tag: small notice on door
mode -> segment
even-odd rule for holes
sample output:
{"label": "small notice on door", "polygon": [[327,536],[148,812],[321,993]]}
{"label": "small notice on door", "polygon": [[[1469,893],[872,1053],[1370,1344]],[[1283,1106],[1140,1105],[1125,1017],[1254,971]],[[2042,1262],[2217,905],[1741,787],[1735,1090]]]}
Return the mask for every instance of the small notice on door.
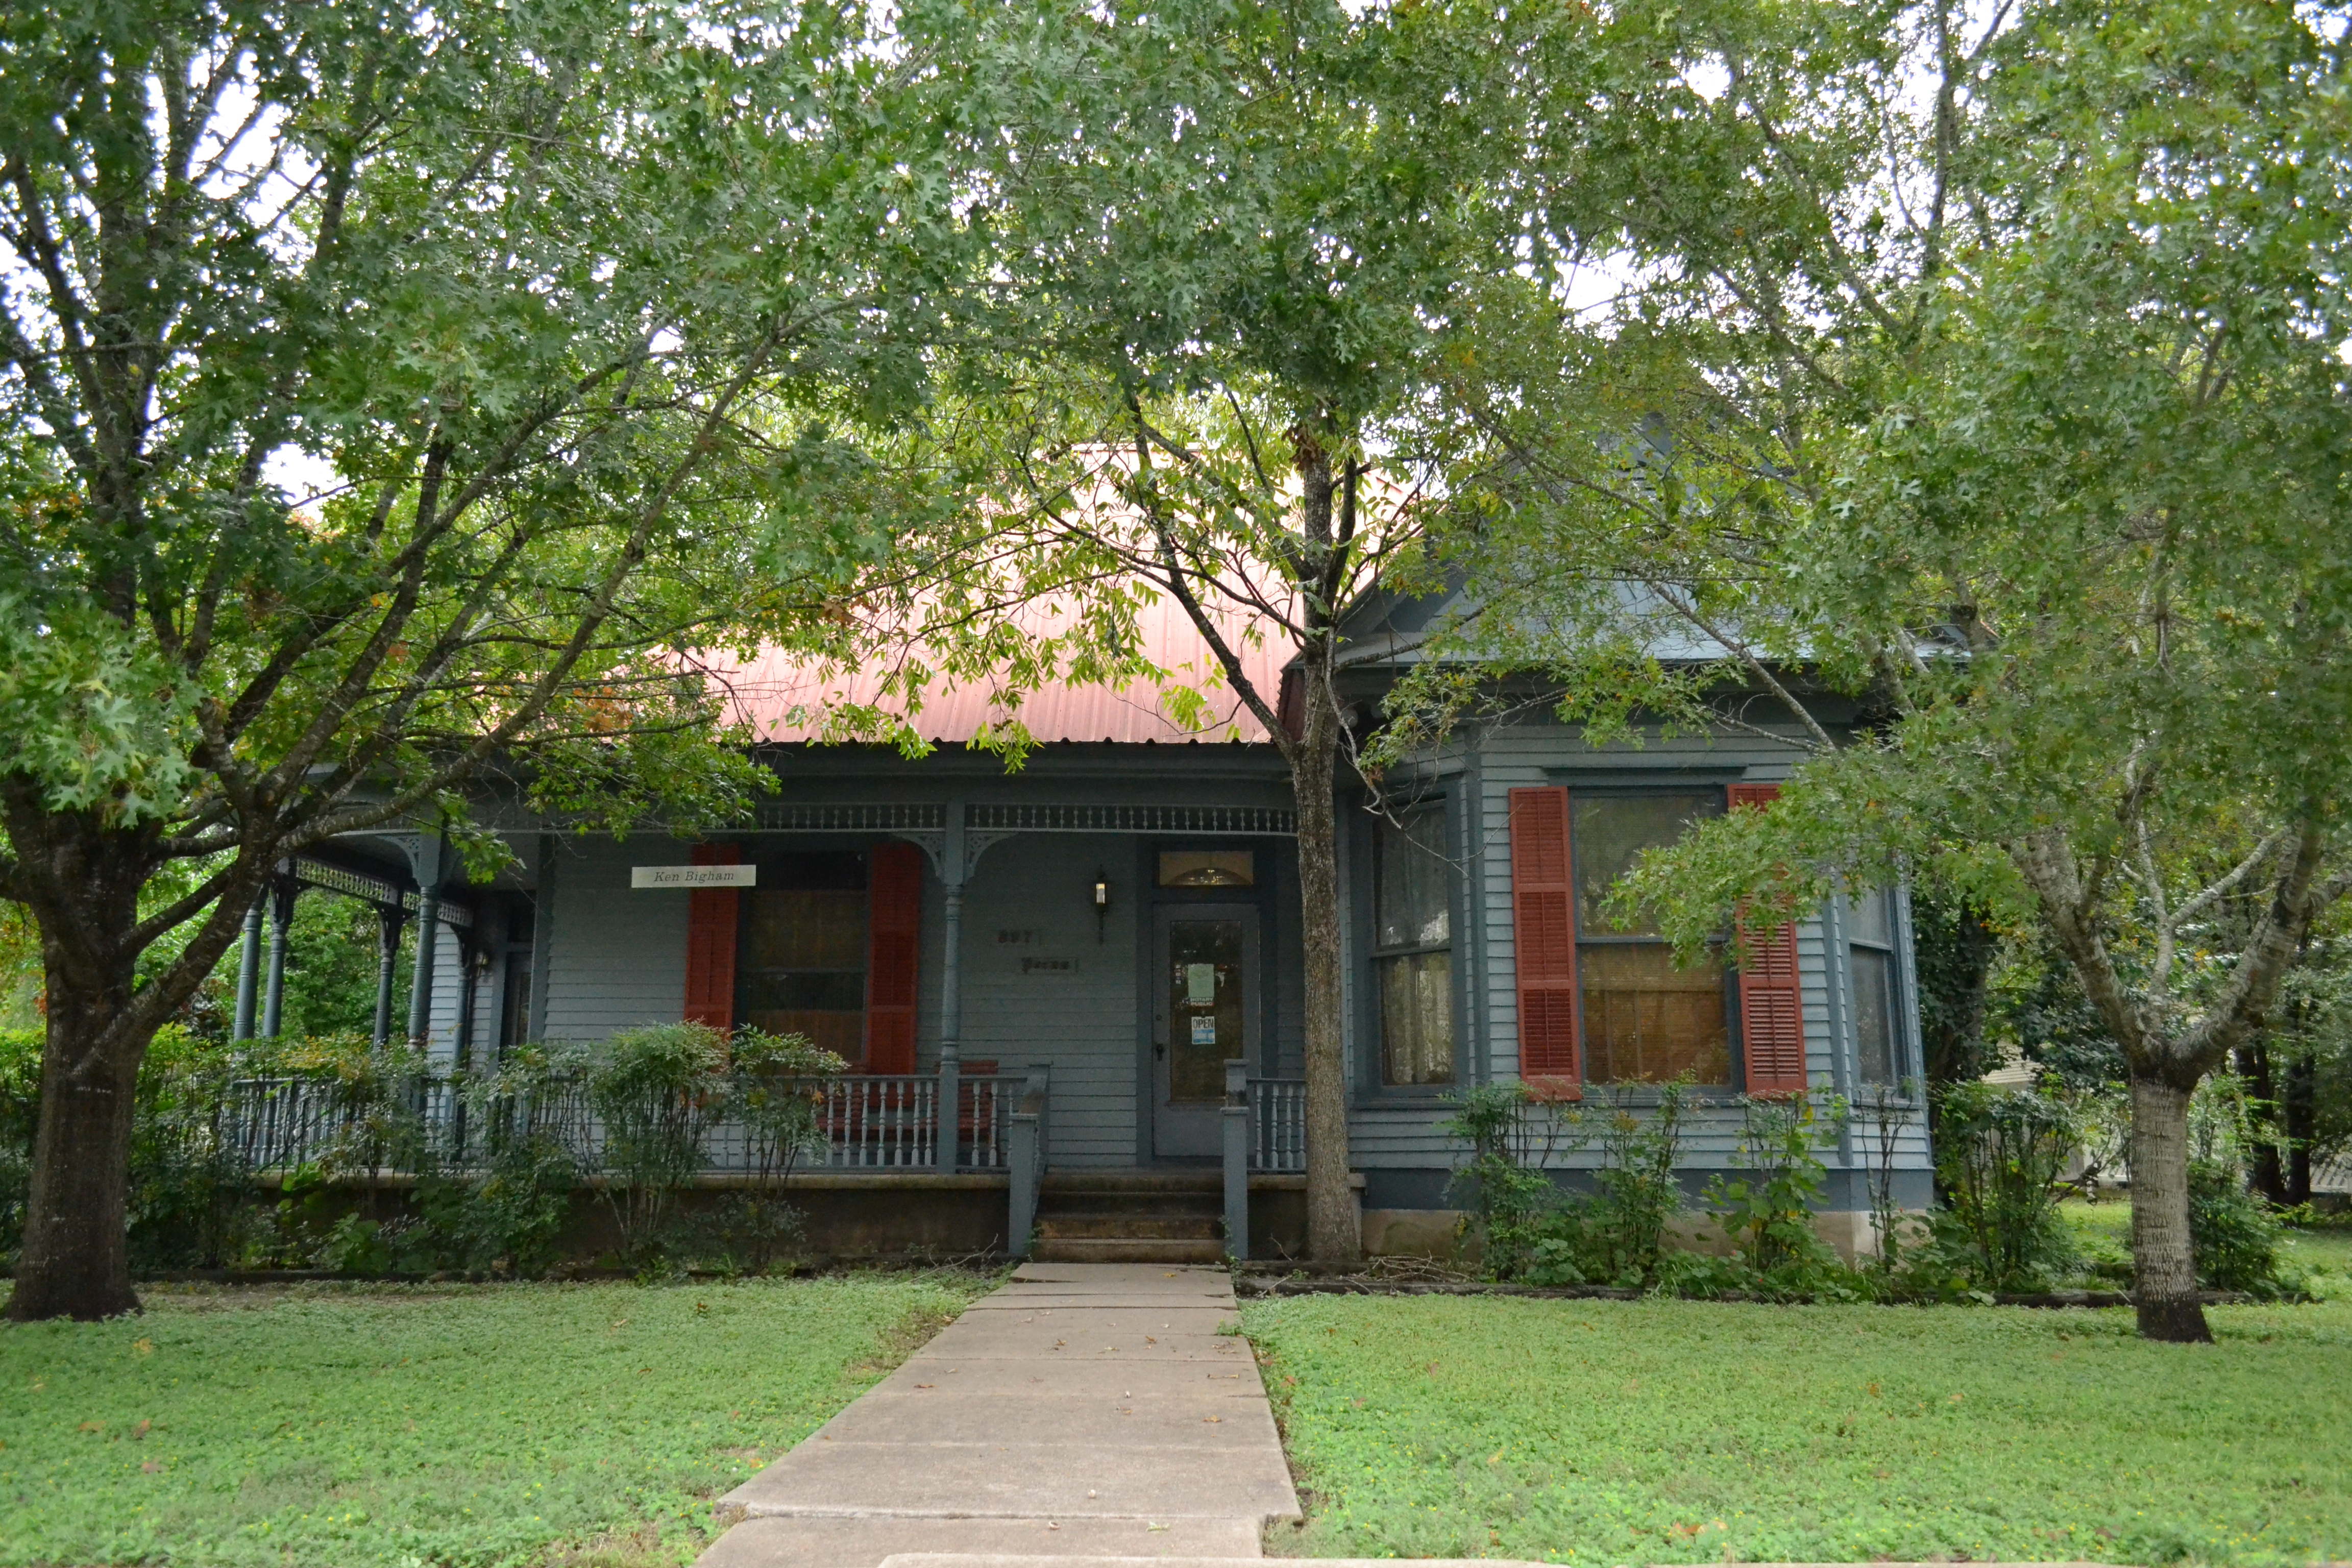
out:
{"label": "small notice on door", "polygon": [[1217,1021],[1214,1015],[1195,1015],[1191,1017],[1191,1044],[1197,1046],[1214,1046],[1217,1042]]}
{"label": "small notice on door", "polygon": [[1184,966],[1187,1003],[1196,1005],[1213,1005],[1215,999],[1215,965],[1212,963],[1188,963]]}

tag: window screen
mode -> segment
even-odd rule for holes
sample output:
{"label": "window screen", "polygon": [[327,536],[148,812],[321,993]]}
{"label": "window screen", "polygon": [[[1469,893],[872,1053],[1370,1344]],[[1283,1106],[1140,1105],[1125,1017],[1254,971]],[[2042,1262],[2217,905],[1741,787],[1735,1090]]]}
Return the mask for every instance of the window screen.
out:
{"label": "window screen", "polygon": [[1902,1056],[1890,892],[1881,889],[1857,897],[1849,905],[1849,973],[1851,976],[1859,1079],[1865,1084],[1896,1087],[1902,1078]]}
{"label": "window screen", "polygon": [[1381,1076],[1384,1085],[1402,1087],[1452,1083],[1455,1079],[1451,937],[1454,867],[1438,851],[1443,827],[1443,812],[1427,810],[1398,821],[1378,818],[1374,842],[1374,966],[1381,1022]]}
{"label": "window screen", "polygon": [[862,1058],[868,941],[868,898],[864,858],[856,854],[808,854],[761,858],[758,886],[741,894],[742,922],[739,940],[735,1016],[737,1022],[780,1034],[803,1034],[817,1046],[853,1060]]}
{"label": "window screen", "polygon": [[1718,961],[1676,969],[1670,948],[1644,917],[1625,924],[1610,917],[1603,903],[1610,889],[1648,848],[1673,843],[1696,820],[1721,814],[1723,795],[1711,789],[1610,795],[1570,794],[1571,852],[1577,906],[1577,955],[1585,1078],[1591,1082],[1663,1082],[1683,1076],[1702,1086],[1730,1084],[1729,974]]}

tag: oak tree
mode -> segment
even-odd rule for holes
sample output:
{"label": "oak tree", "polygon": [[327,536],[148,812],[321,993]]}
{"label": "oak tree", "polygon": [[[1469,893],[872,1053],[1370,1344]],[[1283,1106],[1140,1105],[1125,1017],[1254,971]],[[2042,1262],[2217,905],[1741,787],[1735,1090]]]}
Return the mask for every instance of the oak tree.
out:
{"label": "oak tree", "polygon": [[[11,742],[0,766],[0,894],[30,910],[42,937],[47,1024],[30,1214],[11,1313],[92,1318],[135,1309],[122,1237],[131,1087],[151,1036],[200,985],[278,862],[344,832],[434,822],[489,770],[504,770],[550,809],[618,816],[721,811],[752,783],[688,650],[791,627],[836,563],[871,542],[772,501],[822,467],[772,435],[831,399],[869,408],[912,386],[918,366],[887,341],[954,227],[929,193],[947,184],[873,101],[895,64],[870,46],[864,7],[814,5],[275,5],[244,0],[36,5],[0,32],[0,721]],[[178,955],[141,977],[140,957],[171,932]],[[281,479],[332,475],[307,502]]]}
{"label": "oak tree", "polygon": [[[964,149],[976,177],[967,207],[993,269],[953,341],[955,402],[941,428],[976,489],[973,505],[900,570],[919,636],[940,665],[1013,691],[1024,682],[1150,676],[1177,683],[1182,718],[1204,714],[1200,687],[1222,686],[1262,724],[1288,767],[1297,803],[1304,940],[1309,1245],[1319,1261],[1356,1257],[1342,1049],[1336,819],[1360,717],[1339,678],[1346,616],[1417,533],[1415,455],[1394,439],[1446,342],[1464,281],[1515,266],[1514,225],[1498,200],[1522,146],[1529,81],[1578,23],[1555,8],[1349,8],[1327,0],[1182,0],[1171,5],[908,5],[900,26],[967,110]],[[1155,595],[1181,604],[1214,655],[1215,670],[1160,671],[1131,636],[1137,605]],[[1251,637],[1295,649],[1277,690],[1254,679],[1239,655]],[[908,690],[932,668],[920,660],[900,666]]]}
{"label": "oak tree", "polygon": [[[2188,1237],[2186,1107],[2197,1081],[2258,1031],[2312,922],[2352,886],[2344,723],[2352,717],[2352,542],[2342,499],[2352,434],[2343,347],[2351,339],[2352,149],[2341,116],[2346,41],[2299,11],[2264,5],[2077,5],[2063,0],[1974,14],[1960,5],[1628,6],[1613,11],[1603,112],[1553,121],[1545,224],[1561,248],[1612,256],[1624,291],[1598,323],[1566,308],[1549,277],[1486,296],[1516,358],[1456,376],[1458,563],[1496,608],[1458,633],[1501,665],[1551,668],[1580,717],[1747,726],[1785,737],[1802,763],[1772,810],[1736,812],[1647,860],[1633,883],[1691,951],[1745,911],[1814,900],[1849,880],[1936,876],[2025,914],[2064,958],[2130,1067],[2137,1310],[2152,1338],[2206,1338]],[[1832,744],[1828,703],[1860,720],[1861,743]],[[1433,673],[1425,718],[1466,700]],[[2215,916],[2225,900],[2252,909],[2234,934]]]}

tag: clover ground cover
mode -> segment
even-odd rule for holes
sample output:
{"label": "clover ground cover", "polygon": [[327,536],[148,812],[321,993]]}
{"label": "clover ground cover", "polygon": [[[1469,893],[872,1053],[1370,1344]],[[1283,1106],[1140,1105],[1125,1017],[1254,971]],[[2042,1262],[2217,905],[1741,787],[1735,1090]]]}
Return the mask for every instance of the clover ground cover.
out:
{"label": "clover ground cover", "polygon": [[143,1317],[98,1323],[0,1326],[0,1564],[169,1563],[184,1565],[646,1563],[689,1560],[708,1532],[710,1502],[848,1402],[988,1283],[972,1275],[881,1276],[682,1286],[551,1285],[236,1290],[151,1288]]}
{"label": "clover ground cover", "polygon": [[1304,1531],[1272,1546],[1295,1555],[1495,1556],[1570,1563],[1981,1559],[2269,1563],[2352,1558],[2352,1301],[2216,1309],[2214,1346],[2162,1346],[2137,1339],[2129,1312],[1980,1308],[1787,1307],[1700,1302],[1322,1297],[1255,1301],[1244,1307],[1310,1517]]}

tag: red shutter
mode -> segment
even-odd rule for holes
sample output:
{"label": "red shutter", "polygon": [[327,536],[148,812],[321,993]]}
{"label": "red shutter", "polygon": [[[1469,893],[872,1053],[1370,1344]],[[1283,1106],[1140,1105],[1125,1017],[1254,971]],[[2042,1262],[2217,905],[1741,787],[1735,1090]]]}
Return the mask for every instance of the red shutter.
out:
{"label": "red shutter", "polygon": [[[1738,973],[1746,1090],[1752,1095],[1801,1094],[1809,1088],[1795,925],[1788,922],[1766,938],[1751,942],[1749,958]],[[1727,804],[1736,810],[1745,805],[1763,806],[1778,797],[1778,784],[1729,784]]]}
{"label": "red shutter", "polygon": [[1558,787],[1514,788],[1508,798],[1521,1079],[1541,1091],[1563,1098],[1580,1098],[1580,1020],[1567,790]]}
{"label": "red shutter", "polygon": [[[726,1032],[732,1027],[740,894],[736,889],[692,889],[688,895],[687,971],[684,1017]],[[739,846],[704,843],[692,847],[691,863],[699,866],[733,865],[741,863]]]}
{"label": "red shutter", "polygon": [[916,1011],[923,879],[921,851],[912,844],[898,842],[877,845],[872,852],[869,882],[869,947],[865,1072],[878,1074],[909,1074],[915,1071]]}

